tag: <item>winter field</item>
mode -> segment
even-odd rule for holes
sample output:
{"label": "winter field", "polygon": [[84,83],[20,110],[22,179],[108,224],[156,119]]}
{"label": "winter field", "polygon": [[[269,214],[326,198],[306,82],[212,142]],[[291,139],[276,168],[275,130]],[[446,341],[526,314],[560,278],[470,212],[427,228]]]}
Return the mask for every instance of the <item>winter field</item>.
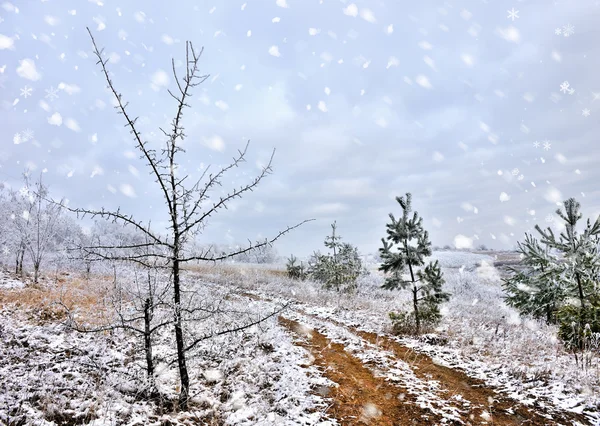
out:
{"label": "winter field", "polygon": [[[580,369],[556,337],[555,327],[520,318],[518,313],[504,304],[499,272],[494,266],[494,253],[433,252],[442,265],[450,300],[442,306],[443,319],[435,333],[416,339],[394,337],[391,333],[388,312],[408,309],[408,293],[379,289],[383,279],[375,264],[369,264],[370,275],[361,279],[356,295],[324,290],[319,283],[289,280],[282,265],[220,264],[189,264],[181,276],[187,306],[199,314],[185,324],[189,336],[200,336],[188,354],[191,385],[189,410],[177,411],[178,373],[171,330],[163,327],[154,337],[155,378],[160,397],[151,400],[140,395],[146,381],[143,342],[135,332],[123,329],[92,333],[73,331],[73,322],[97,326],[112,322],[135,305],[131,283],[139,283],[139,272],[132,267],[99,271],[86,280],[81,272],[58,271],[44,275],[37,286],[16,279],[6,271],[0,277],[0,423],[11,425],[332,425],[371,424],[572,425],[600,424],[600,371],[595,353],[592,368]],[[235,333],[236,328],[272,314],[268,319]],[[124,305],[115,311],[116,290]]]}

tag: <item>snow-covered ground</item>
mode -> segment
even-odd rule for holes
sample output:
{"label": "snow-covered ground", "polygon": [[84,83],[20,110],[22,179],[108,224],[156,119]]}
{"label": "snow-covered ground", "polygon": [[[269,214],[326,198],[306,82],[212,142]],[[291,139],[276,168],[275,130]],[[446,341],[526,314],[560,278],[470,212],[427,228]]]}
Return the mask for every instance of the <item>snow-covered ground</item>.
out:
{"label": "snow-covered ground", "polygon": [[[189,367],[192,381],[190,412],[178,413],[173,409],[177,396],[178,374],[172,362],[172,344],[168,328],[155,339],[154,353],[157,360],[157,386],[166,398],[162,406],[144,401],[139,392],[145,379],[139,339],[121,330],[103,333],[81,333],[70,330],[61,319],[49,319],[40,313],[40,305],[18,304],[6,303],[0,309],[0,424],[39,425],[81,424],[100,425],[224,424],[247,425],[299,425],[332,424],[324,413],[327,402],[311,392],[313,388],[331,384],[310,364],[307,352],[293,343],[291,337],[278,326],[275,318],[237,334],[230,334],[204,341],[190,354]],[[221,297],[221,309],[228,312],[241,312],[245,315],[254,315],[265,310],[263,301],[233,300],[224,301]],[[11,282],[2,291],[18,292],[23,290],[16,280],[3,276],[3,282]],[[208,299],[227,294],[223,289],[212,287],[204,295]],[[210,330],[223,317],[216,317],[213,322],[205,322],[199,326],[201,332]],[[16,294],[6,300],[17,300]]]}
{"label": "snow-covered ground", "polygon": [[[577,366],[572,355],[566,352],[556,337],[556,327],[519,317],[518,313],[504,303],[499,272],[493,266],[494,257],[466,252],[436,252],[431,258],[439,260],[445,274],[446,288],[452,295],[451,300],[442,307],[444,318],[437,332],[447,339],[448,343],[442,346],[429,344],[425,341],[405,338],[397,340],[417,351],[430,355],[440,364],[465,371],[469,376],[483,380],[487,384],[530,406],[546,407],[550,411],[585,412],[596,423],[600,424],[600,368],[596,357],[592,368],[582,369]],[[315,283],[290,281],[277,276],[266,279],[263,274],[250,269],[238,271],[241,277],[236,284],[258,295],[281,301],[291,299],[300,302],[304,311],[324,319],[331,319],[348,326],[383,334],[390,332],[390,323],[386,313],[409,308],[408,292],[392,292],[379,289],[383,277],[376,272],[376,265],[370,265],[371,275],[362,281],[357,296],[325,292]]]}
{"label": "snow-covered ground", "polygon": [[[178,381],[170,329],[164,328],[155,336],[154,351],[157,362],[157,385],[165,399],[161,404],[145,401],[139,393],[145,379],[139,339],[127,332],[81,333],[70,330],[52,302],[60,296],[72,303],[94,300],[90,295],[103,284],[97,280],[82,284],[73,276],[43,282],[40,289],[31,289],[4,272],[0,277],[0,423],[36,425],[80,424],[107,425],[212,424],[251,425],[330,425],[337,423],[328,410],[333,402],[314,390],[337,385],[327,379],[327,370],[313,364],[314,359],[274,317],[247,330],[202,341],[189,357],[193,397],[187,414],[174,411]],[[189,325],[189,333],[204,334],[252,319],[292,302],[282,315],[321,332],[330,341],[343,344],[347,352],[361,361],[375,375],[403,387],[419,407],[444,420],[439,424],[461,422],[474,405],[458,395],[447,396],[447,384],[428,378],[385,348],[359,333],[371,332],[432,358],[433,363],[461,372],[542,415],[585,413],[588,424],[600,424],[600,375],[596,358],[593,369],[581,370],[556,338],[556,328],[522,318],[504,304],[498,271],[494,267],[492,257],[461,252],[433,253],[444,269],[446,288],[453,296],[443,307],[444,318],[437,332],[448,340],[444,345],[432,344],[422,339],[391,337],[388,312],[409,308],[407,292],[380,290],[382,278],[375,265],[368,265],[372,273],[361,281],[357,295],[342,294],[323,290],[317,283],[287,280],[280,266],[226,265],[191,267],[184,273],[183,285],[207,306],[217,306],[216,314]],[[480,424],[490,424],[486,408],[477,413]],[[79,311],[80,316],[90,315],[87,305]]]}

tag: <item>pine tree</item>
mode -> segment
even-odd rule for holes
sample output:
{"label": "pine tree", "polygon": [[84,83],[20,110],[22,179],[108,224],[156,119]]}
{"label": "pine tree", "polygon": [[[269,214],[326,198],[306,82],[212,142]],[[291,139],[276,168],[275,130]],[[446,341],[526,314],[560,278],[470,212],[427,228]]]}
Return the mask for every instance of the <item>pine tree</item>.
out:
{"label": "pine tree", "polygon": [[299,264],[296,263],[298,259],[292,254],[287,260],[286,267],[288,276],[293,279],[297,279],[304,280],[307,274],[306,273],[304,263],[302,262]]}
{"label": "pine tree", "polygon": [[541,242],[560,253],[562,257],[559,266],[558,279],[562,280],[565,290],[565,297],[561,308],[558,313],[559,329],[560,336],[571,349],[583,350],[590,334],[600,332],[600,255],[599,251],[600,231],[600,215],[593,223],[588,219],[581,233],[577,230],[577,226],[582,217],[580,210],[580,203],[573,198],[564,201],[564,212],[559,209],[555,213],[564,221],[565,229],[557,237],[550,227],[543,231],[538,225],[536,229],[542,236]]}
{"label": "pine tree", "polygon": [[543,247],[538,240],[531,235],[526,233],[524,242],[518,242],[518,251],[521,256],[520,266],[516,268],[509,268],[513,275],[504,280],[503,286],[506,293],[506,302],[524,315],[528,315],[538,319],[544,318],[547,323],[556,323],[556,313],[566,294],[560,278],[561,269],[557,258],[552,254],[547,246]]}
{"label": "pine tree", "polygon": [[324,245],[332,251],[327,254],[322,254],[318,251],[314,252],[309,261],[309,273],[312,279],[316,281],[321,282],[326,289],[330,289],[352,291],[356,290],[356,282],[359,277],[367,273],[363,265],[357,248],[349,243],[341,243],[342,237],[337,234],[337,226],[335,221],[331,226],[333,232],[325,238]]}
{"label": "pine tree", "polygon": [[[433,324],[440,320],[439,304],[449,299],[449,295],[442,290],[444,279],[438,262],[431,262],[423,269],[419,269],[426,265],[424,258],[431,255],[431,244],[427,230],[423,230],[422,219],[417,212],[413,212],[411,204],[412,196],[408,192],[405,197],[395,197],[402,209],[402,216],[397,220],[391,212],[389,215],[391,222],[386,225],[387,231],[387,237],[382,239],[383,247],[379,249],[382,260],[382,264],[379,269],[388,274],[382,288],[391,290],[396,289],[410,289],[412,294],[413,314],[416,327],[416,333],[419,335],[423,321]],[[408,279],[404,278],[407,268],[409,273]]]}

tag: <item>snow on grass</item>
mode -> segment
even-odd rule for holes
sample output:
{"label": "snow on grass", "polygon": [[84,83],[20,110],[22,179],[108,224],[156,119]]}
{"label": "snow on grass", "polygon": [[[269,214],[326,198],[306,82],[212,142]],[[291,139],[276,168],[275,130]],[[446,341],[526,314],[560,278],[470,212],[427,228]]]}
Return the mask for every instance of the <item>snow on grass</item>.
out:
{"label": "snow on grass", "polygon": [[12,278],[4,271],[0,270],[0,289],[14,289],[23,288],[24,286],[23,282],[16,280]]}
{"label": "snow on grass", "polygon": [[[275,424],[298,425],[335,425],[324,413],[329,402],[311,391],[316,387],[333,385],[311,366],[308,351],[295,345],[273,318],[242,333],[229,334],[202,341],[187,357],[191,381],[190,411],[184,413],[174,410],[177,399],[178,381],[171,330],[165,327],[155,336],[153,344],[156,363],[156,382],[164,400],[159,404],[146,401],[139,392],[145,385],[144,359],[140,340],[128,332],[84,333],[74,332],[56,318],[43,318],[34,313],[36,307],[4,301],[0,307],[0,424],[62,424],[121,425],[201,424],[270,425]],[[204,286],[197,281],[183,279],[185,288],[200,287],[195,294],[203,302],[202,309],[218,306],[222,313],[203,320],[188,323],[190,333],[201,335],[264,313],[272,306],[259,301],[236,300],[229,297],[230,290],[222,286]]]}
{"label": "snow on grass", "polygon": [[[600,422],[600,365],[596,354],[592,369],[581,370],[556,337],[556,327],[520,317],[516,311],[505,304],[499,271],[493,265],[494,258],[487,255],[451,251],[433,253],[432,258],[440,260],[446,280],[445,289],[452,294],[450,301],[442,306],[443,320],[437,331],[449,342],[444,346],[436,346],[419,339],[401,339],[402,343],[432,356],[438,363],[463,370],[469,375],[479,379],[527,405],[535,405],[558,411],[583,412],[596,423]],[[308,281],[293,281],[279,275],[269,273],[267,269],[256,270],[238,269],[227,277],[229,283],[237,285],[239,290],[283,303],[289,300],[298,302],[303,311],[324,319],[330,319],[368,332],[390,333],[389,311],[410,310],[409,292],[381,290],[382,274],[374,273],[360,281],[357,295],[352,295],[323,290],[319,284]],[[509,255],[499,254],[500,261]]]}

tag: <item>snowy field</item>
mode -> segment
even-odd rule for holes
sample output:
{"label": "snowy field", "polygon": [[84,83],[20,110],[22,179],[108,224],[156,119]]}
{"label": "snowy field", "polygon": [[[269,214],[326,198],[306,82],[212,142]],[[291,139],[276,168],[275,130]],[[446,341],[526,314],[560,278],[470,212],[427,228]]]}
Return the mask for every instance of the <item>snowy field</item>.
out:
{"label": "snowy field", "polygon": [[[231,333],[202,341],[191,354],[192,399],[189,413],[175,411],[178,379],[170,330],[165,329],[155,337],[154,354],[157,364],[157,386],[164,398],[150,403],[138,394],[145,380],[140,339],[128,332],[80,333],[69,329],[58,301],[70,305],[82,320],[99,321],[111,283],[100,276],[84,282],[77,274],[44,280],[38,287],[25,286],[4,272],[0,279],[0,423],[14,425],[51,425],[74,424],[107,425],[217,424],[246,425],[306,425],[351,424],[335,418],[343,411],[338,400],[346,384],[333,382],[335,366],[326,365],[332,358],[318,356],[340,343],[345,356],[363,365],[370,381],[394,388],[402,398],[393,408],[403,407],[422,424],[511,424],[511,416],[531,416],[532,424],[600,424],[600,371],[596,368],[581,371],[556,338],[556,329],[521,318],[503,303],[500,279],[491,257],[460,252],[438,252],[433,255],[442,264],[451,298],[443,307],[444,320],[436,333],[448,342],[434,345],[431,340],[391,337],[388,312],[407,308],[407,294],[379,289],[382,278],[371,264],[372,273],[361,281],[357,296],[321,290],[318,284],[288,280],[278,265],[188,265],[183,284],[194,291],[213,314],[187,326],[200,335],[232,327],[291,303],[280,315],[239,333]],[[370,424],[384,424],[388,402],[370,394],[371,400],[357,401],[355,420]],[[297,334],[281,321],[294,321],[306,330]],[[318,340],[328,343],[314,353]]]}

